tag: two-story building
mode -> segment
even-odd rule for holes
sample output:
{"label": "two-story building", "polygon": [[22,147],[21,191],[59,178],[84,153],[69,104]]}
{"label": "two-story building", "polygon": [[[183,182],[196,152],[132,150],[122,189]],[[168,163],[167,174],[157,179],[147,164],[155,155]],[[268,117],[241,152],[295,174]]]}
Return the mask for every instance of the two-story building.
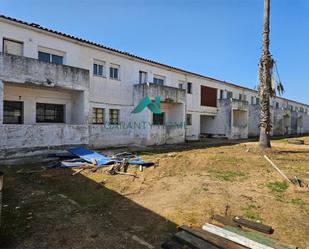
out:
{"label": "two-story building", "polygon": [[[93,147],[128,145],[149,145],[170,143],[180,143],[186,140],[197,140],[202,137],[219,136],[235,139],[258,135],[259,99],[255,90],[243,87],[143,58],[76,37],[42,27],[38,24],[28,23],[5,16],[0,17],[0,158],[60,147],[83,144]],[[309,122],[308,105],[277,97],[272,100],[273,135],[309,133]],[[161,115],[150,112],[147,108],[139,113],[132,113],[133,108],[147,95],[150,99],[160,96]]]}

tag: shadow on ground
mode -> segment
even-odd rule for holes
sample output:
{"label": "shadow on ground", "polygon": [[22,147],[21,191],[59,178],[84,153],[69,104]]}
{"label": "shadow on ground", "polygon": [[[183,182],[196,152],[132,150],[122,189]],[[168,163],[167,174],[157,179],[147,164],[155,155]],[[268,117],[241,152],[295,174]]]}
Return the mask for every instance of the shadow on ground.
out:
{"label": "shadow on ground", "polygon": [[[2,224],[0,232],[0,248],[105,248],[112,249],[122,248],[131,249],[146,248],[131,238],[135,235],[158,248],[176,229],[176,225],[157,214],[149,210],[121,195],[104,187],[104,183],[97,183],[80,174],[73,176],[71,169],[49,169],[41,172],[41,165],[28,167],[14,166],[0,166],[1,170],[5,173],[5,180],[3,194]],[[117,175],[129,184],[135,178]]]}

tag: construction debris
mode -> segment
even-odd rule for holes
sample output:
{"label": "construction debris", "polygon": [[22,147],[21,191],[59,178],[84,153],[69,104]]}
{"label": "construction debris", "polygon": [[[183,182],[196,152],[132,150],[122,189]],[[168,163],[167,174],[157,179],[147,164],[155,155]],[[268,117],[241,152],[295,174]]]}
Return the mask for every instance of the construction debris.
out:
{"label": "construction debris", "polygon": [[305,144],[303,139],[294,138],[290,138],[289,140],[288,138],[288,143],[290,144],[294,144],[301,145]]}
{"label": "construction debris", "polygon": [[119,174],[132,176],[135,177],[139,177],[135,174],[131,173],[127,173],[128,165],[138,165],[141,172],[146,167],[155,166],[156,164],[152,162],[147,162],[143,161],[140,157],[134,154],[127,152],[122,152],[109,155],[104,154],[93,151],[88,149],[80,146],[67,149],[67,153],[59,153],[49,154],[49,157],[56,157],[60,159],[64,159],[66,160],[61,160],[59,164],[55,165],[53,163],[53,167],[58,166],[65,168],[73,168],[78,170],[71,174],[74,176],[80,173],[86,169],[88,169],[93,173],[104,167],[111,166],[105,172],[111,175]]}
{"label": "construction debris", "polygon": [[[236,216],[233,219],[229,217],[224,217],[219,215],[215,215],[211,218],[223,224],[222,227],[213,224],[207,223],[202,228],[193,228],[186,226],[182,226],[178,228],[179,231],[173,235],[171,239],[162,244],[162,248],[167,249],[183,249],[187,248],[196,249],[202,249],[206,248],[215,249],[243,249],[247,248],[260,249],[268,249],[272,248],[279,249],[296,249],[299,247],[282,243],[271,238],[258,232],[273,233],[274,231],[271,227],[254,221],[243,219]],[[245,227],[248,227],[255,230],[255,231],[246,230]]]}
{"label": "construction debris", "polygon": [[287,182],[291,184],[292,183],[290,179],[275,165],[265,154],[264,157],[273,167],[274,167],[285,180],[287,180]]}

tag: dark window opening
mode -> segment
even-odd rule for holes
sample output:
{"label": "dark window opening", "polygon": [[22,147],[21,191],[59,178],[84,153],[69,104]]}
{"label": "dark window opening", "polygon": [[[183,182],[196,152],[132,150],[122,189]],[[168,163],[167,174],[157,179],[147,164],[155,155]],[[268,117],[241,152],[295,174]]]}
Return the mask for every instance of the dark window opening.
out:
{"label": "dark window opening", "polygon": [[161,85],[164,85],[164,79],[162,79],[154,77],[153,79],[153,83]]}
{"label": "dark window opening", "polygon": [[93,112],[92,123],[95,124],[103,124],[104,122],[104,109],[102,108],[93,108]]}
{"label": "dark window opening", "polygon": [[187,82],[187,92],[188,94],[192,94],[192,83],[191,82]]}
{"label": "dark window opening", "polygon": [[114,79],[118,79],[119,77],[118,72],[118,68],[112,67],[110,67],[110,78]]}
{"label": "dark window opening", "polygon": [[153,125],[163,125],[164,123],[164,113],[158,114],[153,113]]}
{"label": "dark window opening", "polygon": [[53,104],[37,103],[36,106],[36,122],[39,123],[64,123],[64,105],[57,104]]}
{"label": "dark window opening", "polygon": [[94,63],[93,66],[93,75],[98,76],[103,76],[103,65]]}
{"label": "dark window opening", "polygon": [[22,124],[23,122],[23,102],[17,101],[4,101],[3,104],[3,123],[6,124]]}
{"label": "dark window opening", "polygon": [[186,125],[192,125],[192,114],[187,114],[186,117]]}

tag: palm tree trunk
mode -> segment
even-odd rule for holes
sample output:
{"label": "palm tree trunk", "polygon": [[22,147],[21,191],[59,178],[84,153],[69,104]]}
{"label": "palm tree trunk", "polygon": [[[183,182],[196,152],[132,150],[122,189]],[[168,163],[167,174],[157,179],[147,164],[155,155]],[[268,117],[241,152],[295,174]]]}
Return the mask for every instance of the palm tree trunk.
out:
{"label": "palm tree trunk", "polygon": [[259,91],[259,95],[261,99],[260,104],[260,132],[259,146],[263,148],[271,148],[270,139],[271,123],[270,102],[270,98],[273,93],[271,82],[271,71],[273,62],[269,50],[269,22],[270,4],[270,0],[264,0],[264,16],[263,25],[262,54],[260,59],[259,68],[259,78],[260,82]]}

